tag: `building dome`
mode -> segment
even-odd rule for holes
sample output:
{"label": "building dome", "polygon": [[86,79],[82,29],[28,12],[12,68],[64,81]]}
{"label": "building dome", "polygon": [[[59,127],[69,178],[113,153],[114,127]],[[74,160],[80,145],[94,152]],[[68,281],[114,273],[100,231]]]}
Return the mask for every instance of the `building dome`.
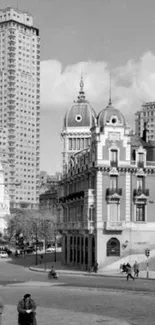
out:
{"label": "building dome", "polygon": [[101,129],[102,128],[107,125],[112,126],[126,126],[126,122],[124,117],[122,113],[117,109],[112,106],[111,100],[110,99],[108,106],[99,113],[98,118],[98,125]]}
{"label": "building dome", "polygon": [[71,127],[71,128],[76,127],[86,127],[91,128],[92,126],[95,122],[96,118],[96,114],[94,110],[90,105],[89,103],[85,98],[85,94],[83,90],[84,85],[82,76],[81,78],[80,85],[79,97],[78,95],[77,101],[75,101],[71,107],[70,107],[66,113],[64,120],[64,128]]}

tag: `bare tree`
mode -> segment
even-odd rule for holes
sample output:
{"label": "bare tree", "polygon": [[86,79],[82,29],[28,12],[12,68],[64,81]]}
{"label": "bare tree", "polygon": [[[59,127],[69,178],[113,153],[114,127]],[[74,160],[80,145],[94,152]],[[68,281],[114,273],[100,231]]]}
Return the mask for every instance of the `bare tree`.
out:
{"label": "bare tree", "polygon": [[34,238],[45,240],[46,242],[50,241],[54,238],[56,229],[57,229],[56,216],[51,215],[49,212],[43,213],[43,211],[35,210],[19,210],[8,222],[7,234],[9,239],[11,240],[13,238],[22,234],[25,241],[30,241]]}

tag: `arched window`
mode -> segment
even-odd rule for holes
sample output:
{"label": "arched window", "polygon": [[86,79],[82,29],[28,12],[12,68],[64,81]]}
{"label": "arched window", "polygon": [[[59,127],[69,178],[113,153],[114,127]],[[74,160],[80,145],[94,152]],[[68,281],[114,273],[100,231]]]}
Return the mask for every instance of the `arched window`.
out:
{"label": "arched window", "polygon": [[116,238],[111,238],[107,243],[107,256],[120,256],[120,243],[118,239]]}

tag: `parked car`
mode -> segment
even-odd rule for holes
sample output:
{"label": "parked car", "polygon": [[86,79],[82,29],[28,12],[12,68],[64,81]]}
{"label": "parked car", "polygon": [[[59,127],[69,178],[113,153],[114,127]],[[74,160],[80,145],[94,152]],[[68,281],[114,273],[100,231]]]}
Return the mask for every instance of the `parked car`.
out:
{"label": "parked car", "polygon": [[48,253],[53,252],[55,251],[55,247],[50,247],[46,249],[47,254]]}
{"label": "parked car", "polygon": [[7,258],[8,256],[8,255],[5,251],[1,251],[0,253],[0,257],[3,258]]}

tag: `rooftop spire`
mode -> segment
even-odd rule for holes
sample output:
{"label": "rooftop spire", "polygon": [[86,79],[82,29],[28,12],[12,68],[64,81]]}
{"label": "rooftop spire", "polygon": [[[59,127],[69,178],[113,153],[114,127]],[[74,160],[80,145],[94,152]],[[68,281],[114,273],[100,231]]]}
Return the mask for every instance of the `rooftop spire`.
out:
{"label": "rooftop spire", "polygon": [[109,101],[108,106],[111,106],[112,105],[111,94],[111,72],[110,74],[109,87]]}
{"label": "rooftop spire", "polygon": [[84,102],[85,100],[85,96],[84,89],[83,91],[84,85],[83,76],[81,75],[80,85],[80,89],[78,98],[78,102]]}

